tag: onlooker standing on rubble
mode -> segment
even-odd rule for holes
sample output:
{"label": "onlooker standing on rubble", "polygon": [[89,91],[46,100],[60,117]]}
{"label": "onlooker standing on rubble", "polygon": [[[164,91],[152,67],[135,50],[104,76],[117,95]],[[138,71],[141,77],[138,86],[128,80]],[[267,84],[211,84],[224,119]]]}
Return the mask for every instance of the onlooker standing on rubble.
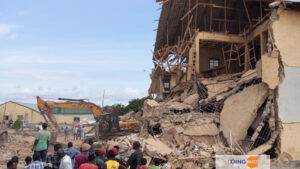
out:
{"label": "onlooker standing on rubble", "polygon": [[94,124],[95,136],[95,137],[98,142],[99,138],[99,123],[97,120]]}
{"label": "onlooker standing on rubble", "polygon": [[81,133],[82,127],[80,125],[78,128],[77,135],[77,139],[81,139]]}
{"label": "onlooker standing on rubble", "polygon": [[60,164],[59,169],[73,169],[71,158],[67,155],[65,154],[63,149],[61,147],[57,152],[58,155],[60,159]]}
{"label": "onlooker standing on rubble", "polygon": [[64,141],[68,141],[69,132],[69,128],[67,126],[64,131],[65,137]]}
{"label": "onlooker standing on rubble", "polygon": [[68,148],[64,150],[65,154],[66,154],[70,157],[72,162],[72,166],[74,167],[75,163],[75,156],[80,154],[80,152],[74,148],[73,147],[73,143],[71,142],[68,143]]}
{"label": "onlooker standing on rubble", "polygon": [[11,118],[8,123],[10,129],[11,127],[12,129],[13,124],[13,120]]}
{"label": "onlooker standing on rubble", "polygon": [[81,130],[81,139],[84,140],[85,138],[85,126],[83,126]]}
{"label": "onlooker standing on rubble", "polygon": [[43,162],[47,161],[46,160],[47,151],[48,151],[49,142],[51,138],[50,132],[48,131],[47,130],[47,125],[48,124],[44,123],[42,125],[42,130],[41,130],[35,135],[35,139],[36,139],[33,146],[32,151],[34,151],[34,153],[36,153],[40,154],[40,156]]}
{"label": "onlooker standing on rubble", "polygon": [[62,145],[60,144],[55,144],[54,147],[54,153],[53,153],[48,156],[46,161],[48,162],[46,163],[51,163],[52,165],[52,169],[59,169],[60,161],[60,159],[57,153],[57,152],[61,147],[62,149]]}
{"label": "onlooker standing on rubble", "polygon": [[139,142],[137,141],[136,140],[133,144],[133,148],[135,151],[129,158],[127,162],[127,166],[130,166],[130,169],[138,169],[136,168],[140,167],[141,163],[141,159],[143,158],[143,154],[141,150],[140,149],[141,146]]}
{"label": "onlooker standing on rubble", "polygon": [[76,126],[74,126],[73,131],[74,136],[74,140],[77,140],[78,138],[78,127]]}
{"label": "onlooker standing on rubble", "polygon": [[108,151],[107,155],[108,161],[105,162],[103,169],[126,169],[126,167],[121,165],[120,163],[115,160],[115,152],[113,150],[109,150],[111,151]]}
{"label": "onlooker standing on rubble", "polygon": [[89,144],[85,143],[82,146],[82,152],[78,155],[75,157],[75,162],[74,169],[78,169],[79,168],[81,164],[86,163],[88,162],[89,152],[89,151],[91,147]]}

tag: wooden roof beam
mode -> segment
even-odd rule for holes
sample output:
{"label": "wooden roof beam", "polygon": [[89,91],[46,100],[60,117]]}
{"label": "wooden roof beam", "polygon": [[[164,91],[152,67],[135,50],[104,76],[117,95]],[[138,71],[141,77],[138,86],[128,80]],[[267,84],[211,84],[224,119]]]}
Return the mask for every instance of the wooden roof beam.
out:
{"label": "wooden roof beam", "polygon": [[198,41],[198,40],[215,41],[219,42],[236,43],[244,43],[245,41],[244,37],[238,36],[240,35],[227,34],[219,33],[203,32],[198,32],[196,36],[196,40]]}

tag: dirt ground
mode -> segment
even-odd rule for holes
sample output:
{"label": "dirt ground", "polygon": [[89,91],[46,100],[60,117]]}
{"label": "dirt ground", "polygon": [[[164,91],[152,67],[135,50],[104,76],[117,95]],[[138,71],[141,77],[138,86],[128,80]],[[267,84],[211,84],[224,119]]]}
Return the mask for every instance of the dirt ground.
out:
{"label": "dirt ground", "polygon": [[[34,141],[34,137],[37,132],[37,131],[26,129],[22,130],[24,131],[19,130],[9,129],[3,129],[3,127],[0,131],[1,134],[4,130],[8,131],[8,140],[4,142],[0,142],[0,168],[6,168],[6,165],[9,160],[14,156],[18,156],[19,157],[19,161],[18,168],[24,168],[25,162],[25,158],[28,156],[32,156],[33,154],[32,149],[31,151]],[[61,135],[57,138],[57,142],[62,143],[65,149],[67,146],[68,141],[72,141],[74,146],[73,147],[77,149],[79,149],[79,147],[82,142],[81,140],[75,140],[74,141],[73,136],[69,136],[69,140],[65,142],[63,137],[65,136]],[[50,145],[49,148],[48,154],[52,152],[53,152],[53,145]]]}

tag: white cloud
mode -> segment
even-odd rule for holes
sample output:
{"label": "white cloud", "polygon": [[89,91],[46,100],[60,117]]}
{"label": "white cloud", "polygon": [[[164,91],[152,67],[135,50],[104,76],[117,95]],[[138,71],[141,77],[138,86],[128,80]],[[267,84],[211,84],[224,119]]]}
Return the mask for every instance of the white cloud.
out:
{"label": "white cloud", "polygon": [[4,36],[10,34],[17,26],[13,24],[0,24],[0,36]]}
{"label": "white cloud", "polygon": [[124,90],[124,94],[130,96],[136,97],[140,97],[142,92],[140,90],[131,88],[125,88]]}

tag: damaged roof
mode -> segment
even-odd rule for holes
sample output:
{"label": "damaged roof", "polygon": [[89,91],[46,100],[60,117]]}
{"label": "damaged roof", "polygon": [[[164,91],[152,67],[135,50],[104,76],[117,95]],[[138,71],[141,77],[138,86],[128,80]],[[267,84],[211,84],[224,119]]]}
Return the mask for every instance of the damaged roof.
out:
{"label": "damaged roof", "polygon": [[[181,0],[156,0],[162,4],[162,9],[159,21],[155,46],[155,51],[160,49],[166,45],[171,46],[175,44],[178,39],[180,35],[184,34],[184,29],[185,31],[190,19],[190,25],[192,29],[196,29],[200,31],[204,31],[225,32],[234,34],[238,34],[244,31],[253,25],[267,14],[268,14],[269,10],[265,10],[268,6],[269,3],[275,0],[242,0],[238,1],[234,0],[227,0],[223,1],[219,0],[197,0],[193,1]],[[225,27],[224,22],[227,23]]]}

